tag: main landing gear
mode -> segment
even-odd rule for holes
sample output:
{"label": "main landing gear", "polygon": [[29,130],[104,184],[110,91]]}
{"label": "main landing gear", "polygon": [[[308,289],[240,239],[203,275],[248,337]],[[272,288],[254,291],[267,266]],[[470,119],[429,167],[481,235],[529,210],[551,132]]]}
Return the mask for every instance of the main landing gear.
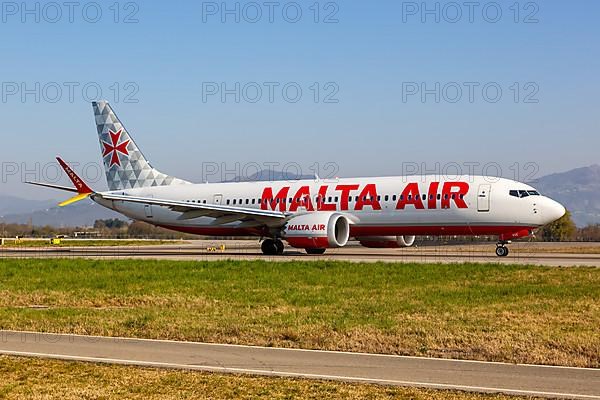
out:
{"label": "main landing gear", "polygon": [[497,256],[500,257],[504,257],[508,256],[509,252],[509,249],[505,246],[510,242],[506,241],[499,241],[497,244],[496,251],[495,251]]}
{"label": "main landing gear", "polygon": [[279,239],[265,239],[261,245],[261,250],[264,255],[282,255],[284,251],[284,246],[283,242]]}

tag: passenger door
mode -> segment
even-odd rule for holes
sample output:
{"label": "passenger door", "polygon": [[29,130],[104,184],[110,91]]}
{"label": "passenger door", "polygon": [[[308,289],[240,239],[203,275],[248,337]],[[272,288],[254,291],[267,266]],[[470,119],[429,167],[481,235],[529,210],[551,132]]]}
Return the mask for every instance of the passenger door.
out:
{"label": "passenger door", "polygon": [[215,194],[213,199],[213,203],[217,205],[223,204],[222,203],[223,199],[223,195],[221,194]]}
{"label": "passenger door", "polygon": [[490,212],[490,200],[491,184],[480,184],[479,187],[477,202],[478,212]]}
{"label": "passenger door", "polygon": [[[145,217],[149,219],[153,218],[152,207],[152,205],[150,204],[145,204],[144,207]],[[151,195],[147,197],[153,198],[153,196]]]}

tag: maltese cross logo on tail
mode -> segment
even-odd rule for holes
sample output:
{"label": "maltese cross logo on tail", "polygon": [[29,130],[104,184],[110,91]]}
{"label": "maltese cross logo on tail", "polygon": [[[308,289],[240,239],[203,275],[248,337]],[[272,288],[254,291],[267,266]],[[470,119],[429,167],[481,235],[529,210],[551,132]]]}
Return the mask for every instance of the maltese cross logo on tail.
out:
{"label": "maltese cross logo on tail", "polygon": [[129,155],[127,147],[130,141],[129,140],[119,143],[122,132],[122,129],[115,133],[109,130],[109,134],[111,143],[102,142],[104,149],[103,153],[103,157],[110,155],[110,159],[109,168],[115,165],[121,166],[121,165],[118,153],[125,155]]}

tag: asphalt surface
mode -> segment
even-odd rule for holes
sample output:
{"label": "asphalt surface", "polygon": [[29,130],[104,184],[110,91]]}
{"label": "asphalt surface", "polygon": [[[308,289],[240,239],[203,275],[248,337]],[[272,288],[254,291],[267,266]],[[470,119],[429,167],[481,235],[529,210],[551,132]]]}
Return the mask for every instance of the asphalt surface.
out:
{"label": "asphalt surface", "polygon": [[429,388],[535,396],[554,398],[600,399],[600,369],[592,369],[509,364],[351,353],[271,348],[170,341],[34,333],[28,332],[0,331],[0,354],[164,368],[184,369],[216,372],[331,380]]}
{"label": "asphalt surface", "polygon": [[[495,243],[454,246],[445,245],[435,246],[421,246],[398,249],[370,249],[354,245],[338,249],[330,249],[322,256],[308,255],[303,251],[287,247],[284,256],[265,256],[261,253],[257,240],[216,241],[204,240],[194,240],[185,244],[154,246],[86,247],[0,248],[0,258],[45,258],[49,257],[119,258],[195,260],[220,260],[224,259],[243,260],[307,261],[322,260],[337,260],[355,262],[428,262],[437,263],[470,262],[544,265],[549,266],[591,266],[600,267],[600,243],[548,243],[532,244],[514,243],[508,246],[512,250],[508,257],[501,258],[494,255]],[[220,250],[221,244],[225,245],[225,251]]]}

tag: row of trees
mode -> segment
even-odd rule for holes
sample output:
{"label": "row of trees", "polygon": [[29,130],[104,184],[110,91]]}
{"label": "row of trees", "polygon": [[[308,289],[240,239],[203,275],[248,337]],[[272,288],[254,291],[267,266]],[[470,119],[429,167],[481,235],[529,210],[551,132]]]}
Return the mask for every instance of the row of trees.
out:
{"label": "row of trees", "polygon": [[59,228],[51,226],[33,226],[29,224],[8,224],[0,223],[0,236],[5,238],[16,237],[50,238],[61,235],[69,237],[74,237],[76,232],[85,232],[90,233],[92,237],[113,238],[145,238],[168,239],[183,239],[197,238],[197,236],[180,233],[161,228],[139,221],[128,222],[117,219],[107,219],[105,220],[96,220],[92,228],[86,227],[71,227]]}
{"label": "row of trees", "polygon": [[559,219],[543,227],[540,231],[541,240],[554,242],[559,241],[600,241],[600,225],[590,225],[586,227],[578,229],[572,219],[571,214],[568,210],[565,215]]}
{"label": "row of trees", "polygon": [[5,238],[18,236],[21,237],[40,237],[44,238],[53,237],[59,235],[69,235],[74,232],[74,228],[58,228],[50,226],[34,226],[27,224],[2,224],[0,226],[0,236]]}
{"label": "row of trees", "polygon": [[94,229],[102,234],[102,236],[109,237],[147,238],[160,239],[171,239],[194,238],[195,236],[177,232],[154,226],[150,224],[140,221],[125,222],[118,219],[109,219],[105,220],[96,220],[94,224]]}

